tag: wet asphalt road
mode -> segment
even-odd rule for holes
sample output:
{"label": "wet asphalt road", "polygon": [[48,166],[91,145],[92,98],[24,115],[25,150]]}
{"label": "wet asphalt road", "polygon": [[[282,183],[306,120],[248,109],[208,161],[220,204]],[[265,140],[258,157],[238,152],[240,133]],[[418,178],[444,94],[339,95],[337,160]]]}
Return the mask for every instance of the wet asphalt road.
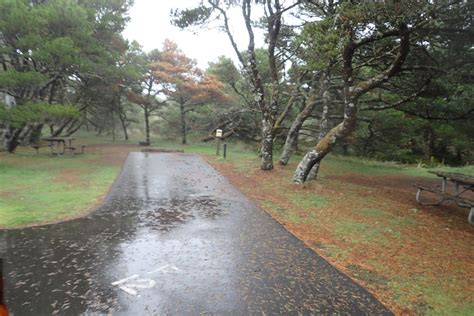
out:
{"label": "wet asphalt road", "polygon": [[197,155],[130,153],[124,170],[104,204],[92,216],[60,224],[0,232],[0,256],[4,258],[5,288],[8,306],[14,315],[68,315],[113,313],[113,315],[214,314],[391,314],[377,300],[327,263],[257,207]]}

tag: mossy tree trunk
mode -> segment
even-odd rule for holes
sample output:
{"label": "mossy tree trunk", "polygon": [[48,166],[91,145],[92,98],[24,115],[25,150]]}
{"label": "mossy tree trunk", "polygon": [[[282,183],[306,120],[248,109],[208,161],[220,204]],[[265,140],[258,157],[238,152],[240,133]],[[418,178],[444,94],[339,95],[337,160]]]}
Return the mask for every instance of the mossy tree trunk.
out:
{"label": "mossy tree trunk", "polygon": [[[329,91],[324,91],[322,99],[323,99],[323,109],[321,114],[321,118],[319,124],[319,129],[320,127],[318,138],[318,142],[320,142],[325,136],[328,132],[328,115],[331,99]],[[312,167],[309,174],[307,178],[307,180],[316,180],[319,172],[320,165],[320,161],[319,161]]]}

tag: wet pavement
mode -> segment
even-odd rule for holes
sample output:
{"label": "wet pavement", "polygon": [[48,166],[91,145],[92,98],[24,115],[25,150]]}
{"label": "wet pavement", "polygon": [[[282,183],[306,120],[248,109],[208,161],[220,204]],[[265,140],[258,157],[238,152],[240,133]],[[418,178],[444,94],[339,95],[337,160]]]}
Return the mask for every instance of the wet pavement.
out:
{"label": "wet pavement", "polygon": [[8,307],[14,315],[93,315],[106,313],[116,315],[213,314],[391,314],[372,296],[322,259],[251,202],[224,178],[198,156],[177,154],[130,153],[122,173],[105,202],[94,214],[86,218],[48,226],[0,232],[0,256],[4,258],[5,289]]}

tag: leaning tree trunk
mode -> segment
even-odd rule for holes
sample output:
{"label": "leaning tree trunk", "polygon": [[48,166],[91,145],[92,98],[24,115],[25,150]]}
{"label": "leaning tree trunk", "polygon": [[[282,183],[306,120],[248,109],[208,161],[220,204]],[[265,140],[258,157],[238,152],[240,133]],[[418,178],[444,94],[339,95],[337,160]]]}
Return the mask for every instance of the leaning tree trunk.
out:
{"label": "leaning tree trunk", "polygon": [[182,142],[183,146],[185,144],[187,144],[187,133],[186,128],[187,130],[186,122],[184,105],[180,105],[180,110],[181,126]]}
{"label": "leaning tree trunk", "polygon": [[17,147],[20,143],[18,139],[19,136],[21,132],[22,128],[15,128],[9,127],[7,126],[4,130],[3,132],[2,141],[4,149],[11,153],[13,153]]}
{"label": "leaning tree trunk", "polygon": [[355,99],[351,99],[345,106],[344,120],[339,124],[328,132],[318,143],[315,148],[306,154],[295,171],[293,179],[297,184],[302,184],[306,181],[311,170],[315,165],[320,163],[325,156],[331,151],[336,141],[345,138],[355,130],[356,124],[356,117],[357,111]]}
{"label": "leaning tree trunk", "polygon": [[314,109],[317,103],[317,96],[314,92],[308,99],[306,103],[305,107],[297,116],[293,122],[288,132],[281,156],[280,157],[279,163],[286,166],[290,158],[296,149],[298,137],[300,130],[304,123],[310,116]]}
{"label": "leaning tree trunk", "polygon": [[[330,102],[330,95],[329,91],[324,91],[323,96],[323,110],[321,114],[320,124],[320,129],[318,137],[318,142],[320,142],[328,132],[328,114]],[[308,175],[307,180],[316,180],[319,172],[320,165],[320,161],[319,161],[312,167],[309,174]]]}
{"label": "leaning tree trunk", "polygon": [[341,123],[335,127],[321,140],[318,143],[314,149],[307,153],[299,164],[294,174],[293,181],[299,184],[302,184],[306,181],[311,170],[315,165],[320,163],[323,158],[330,152],[338,137],[338,135],[342,134],[344,129],[343,127],[343,123]]}
{"label": "leaning tree trunk", "polygon": [[68,119],[56,130],[54,130],[54,125],[50,125],[50,133],[52,137],[56,137],[60,135],[63,131],[73,120],[71,117],[70,119]]}
{"label": "leaning tree trunk", "polygon": [[30,134],[32,127],[24,125],[18,128],[15,128],[8,126],[4,129],[2,140],[3,146],[8,152],[13,153],[16,149]]}
{"label": "leaning tree trunk", "polygon": [[76,133],[82,126],[83,125],[83,121],[78,121],[80,120],[75,119],[73,124],[67,129],[66,136],[69,137]]}
{"label": "leaning tree trunk", "polygon": [[313,150],[307,153],[298,166],[294,174],[294,182],[301,184],[305,182],[311,169],[315,164],[320,163],[323,158],[329,153],[337,140],[343,139],[355,130],[357,117],[357,101],[360,96],[378,87],[382,84],[401,71],[402,67],[409,52],[410,44],[410,34],[406,24],[400,23],[398,30],[400,37],[399,50],[395,58],[385,71],[368,79],[354,87],[353,83],[353,68],[352,64],[354,54],[359,45],[353,38],[354,30],[350,29],[348,34],[352,35],[343,50],[343,68],[344,90],[344,121],[332,129],[321,139]]}

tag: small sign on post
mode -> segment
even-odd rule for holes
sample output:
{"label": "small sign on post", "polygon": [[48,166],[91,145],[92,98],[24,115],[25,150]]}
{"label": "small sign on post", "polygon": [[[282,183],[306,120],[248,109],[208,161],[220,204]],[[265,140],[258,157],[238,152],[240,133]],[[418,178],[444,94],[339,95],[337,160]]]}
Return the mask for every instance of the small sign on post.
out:
{"label": "small sign on post", "polygon": [[221,129],[217,129],[216,131],[216,135],[217,145],[216,155],[219,155],[220,147],[220,141],[222,137],[222,131]]}

